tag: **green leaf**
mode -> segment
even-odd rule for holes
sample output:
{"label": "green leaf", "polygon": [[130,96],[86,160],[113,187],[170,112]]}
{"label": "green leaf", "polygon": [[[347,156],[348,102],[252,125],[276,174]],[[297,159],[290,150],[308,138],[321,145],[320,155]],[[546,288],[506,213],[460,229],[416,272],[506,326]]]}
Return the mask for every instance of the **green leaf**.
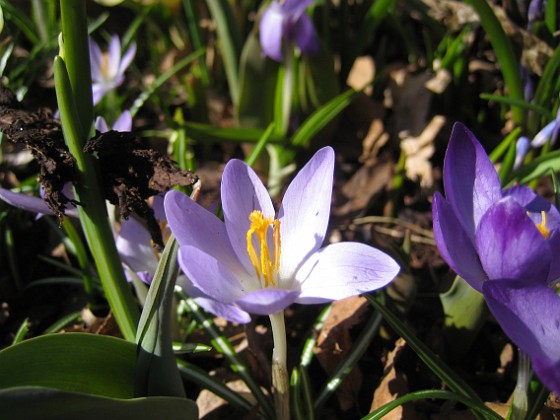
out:
{"label": "green leaf", "polygon": [[[489,38],[501,68],[502,73],[508,92],[510,98],[522,101],[524,100],[522,81],[520,77],[518,60],[514,52],[511,44],[500,22],[494,13],[489,3],[485,0],[467,0],[466,2],[475,8],[481,23]],[[517,106],[511,106],[513,119],[516,125],[523,125],[525,114],[521,108]]]}
{"label": "green leaf", "polygon": [[444,334],[446,345],[449,350],[448,354],[455,360],[459,360],[463,358],[469,350],[480,329],[485,321],[488,313],[483,295],[474,289],[464,280],[457,275],[450,289],[446,292],[439,295],[445,318],[445,327]]}
{"label": "green leaf", "polygon": [[264,128],[273,120],[274,112],[274,102],[277,78],[278,78],[279,64],[270,59],[263,57],[256,29],[254,29],[249,35],[243,48],[240,61],[239,88],[239,98],[236,117],[238,126],[246,128]]}
{"label": "green leaf", "polygon": [[167,419],[198,419],[198,409],[195,403],[188,399],[168,397],[155,397],[128,399],[126,400],[109,398],[86,394],[39,387],[24,387],[5,390],[0,392],[0,411],[4,418],[15,419],[35,419],[39,418],[43,420],[68,419],[92,420],[105,419],[124,419],[128,418],[138,420]]}
{"label": "green leaf", "polygon": [[222,54],[231,97],[234,104],[237,104],[239,99],[239,59],[241,51],[241,39],[231,6],[227,0],[206,0],[206,3],[215,22]]}
{"label": "green leaf", "polygon": [[185,393],[177,366],[172,345],[172,333],[171,328],[174,288],[178,271],[178,264],[176,256],[178,245],[173,234],[167,242],[151,284],[139,322],[137,336],[138,352],[135,394],[139,396],[162,395],[184,397]]}
{"label": "green leaf", "polygon": [[0,351],[0,389],[27,386],[41,386],[62,390],[89,393],[116,398],[133,398],[136,351],[134,344],[114,337],[81,333],[66,333],[47,335],[29,339]]}
{"label": "green leaf", "polygon": [[555,172],[560,171],[560,150],[547,153],[546,155],[540,156],[529,163],[523,166],[516,172],[514,174],[508,185],[515,181],[521,184],[526,184],[547,174],[551,170]]}
{"label": "green leaf", "polygon": [[[229,142],[238,143],[245,142],[256,143],[264,137],[267,130],[257,129],[233,128],[221,128],[206,124],[196,123],[190,123],[186,122],[183,127],[187,130],[187,135],[194,140],[202,143],[207,142]],[[270,143],[279,142],[281,139],[272,133],[268,141]]]}
{"label": "green leaf", "polygon": [[441,399],[461,402],[463,404],[482,415],[485,420],[503,420],[501,416],[485,406],[479,401],[454,393],[448,391],[434,390],[423,390],[421,391],[411,392],[384,405],[378,408],[361,419],[364,420],[381,420],[393,409],[410,401],[434,399]]}
{"label": "green leaf", "polygon": [[304,122],[293,135],[291,141],[294,146],[304,146],[323,128],[329,123],[357,98],[362,92],[350,89],[337,96],[318,109],[308,118]]}

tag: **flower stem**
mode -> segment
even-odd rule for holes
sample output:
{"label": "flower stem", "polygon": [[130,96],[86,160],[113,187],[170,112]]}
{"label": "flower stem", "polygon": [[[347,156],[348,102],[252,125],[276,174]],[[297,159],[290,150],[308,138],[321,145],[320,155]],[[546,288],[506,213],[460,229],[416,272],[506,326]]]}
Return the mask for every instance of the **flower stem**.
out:
{"label": "flower stem", "polygon": [[284,316],[284,311],[269,315],[271,323],[274,345],[272,360],[272,378],[275,408],[278,420],[290,420],[289,389],[289,380],[287,366],[287,346],[285,325]]}

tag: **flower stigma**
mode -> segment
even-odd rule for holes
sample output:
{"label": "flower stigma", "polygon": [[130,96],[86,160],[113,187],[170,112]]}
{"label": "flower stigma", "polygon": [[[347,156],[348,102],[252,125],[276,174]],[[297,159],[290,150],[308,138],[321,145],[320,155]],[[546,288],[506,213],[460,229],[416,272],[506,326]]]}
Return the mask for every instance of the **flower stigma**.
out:
{"label": "flower stigma", "polygon": [[542,218],[541,223],[535,225],[539,231],[543,236],[543,237],[547,238],[550,236],[550,232],[546,225],[547,219],[546,213],[545,211],[541,211],[541,216]]}
{"label": "flower stigma", "polygon": [[[254,210],[249,216],[251,224],[246,236],[247,246],[247,252],[254,267],[259,280],[264,279],[264,286],[267,287],[271,284],[276,287],[275,272],[279,275],[280,267],[280,220],[264,217],[261,211]],[[272,225],[274,247],[273,260],[271,257],[267,239],[268,228]],[[255,234],[259,244],[260,252],[260,260],[253,243],[253,234]]]}

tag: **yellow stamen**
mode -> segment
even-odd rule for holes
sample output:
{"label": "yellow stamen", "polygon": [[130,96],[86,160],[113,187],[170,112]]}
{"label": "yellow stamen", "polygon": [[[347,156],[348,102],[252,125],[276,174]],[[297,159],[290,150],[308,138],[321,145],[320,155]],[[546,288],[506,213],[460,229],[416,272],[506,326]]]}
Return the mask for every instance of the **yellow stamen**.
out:
{"label": "yellow stamen", "polygon": [[[247,252],[259,280],[264,279],[265,287],[271,285],[276,286],[275,273],[279,275],[280,265],[280,251],[281,247],[280,234],[280,220],[269,218],[265,218],[261,211],[254,211],[248,216],[251,224],[246,236],[247,246]],[[272,261],[268,245],[267,236],[268,228],[272,225],[273,232],[274,248],[273,260]],[[253,234],[255,234],[259,244],[260,256],[260,260],[253,244]]]}
{"label": "yellow stamen", "polygon": [[547,220],[547,216],[545,211],[541,211],[541,214],[542,220],[540,224],[536,224],[536,226],[540,233],[546,238],[550,237],[550,232],[546,225]]}
{"label": "yellow stamen", "polygon": [[108,72],[109,64],[108,66],[109,60],[109,55],[107,52],[103,52],[105,53],[102,53],[102,61],[100,67],[101,74],[105,77],[109,77]]}

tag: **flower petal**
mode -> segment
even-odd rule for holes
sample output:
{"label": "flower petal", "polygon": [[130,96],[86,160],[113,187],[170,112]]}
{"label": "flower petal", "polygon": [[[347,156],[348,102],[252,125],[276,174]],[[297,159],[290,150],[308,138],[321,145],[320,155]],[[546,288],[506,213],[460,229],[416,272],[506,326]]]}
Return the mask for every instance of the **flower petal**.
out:
{"label": "flower petal", "polygon": [[254,171],[246,164],[239,160],[230,160],[224,170],[221,186],[221,196],[226,229],[231,245],[239,260],[249,273],[254,272],[254,268],[250,260],[247,250],[247,234],[251,224],[248,216],[255,210],[261,211],[265,217],[274,218],[275,212],[268,192]]}
{"label": "flower petal", "polygon": [[53,215],[54,213],[45,202],[43,199],[22,193],[16,193],[6,189],[0,188],[0,199],[15,207],[32,212],[37,213]]}
{"label": "flower petal", "polygon": [[334,164],[334,152],[332,148],[326,147],[319,150],[299,172],[289,186],[284,196],[279,212],[281,245],[281,257],[280,270],[281,278],[291,279],[304,261],[321,247],[325,236],[330,214]]}
{"label": "flower petal", "polygon": [[292,15],[297,16],[303,13],[307,7],[313,3],[313,0],[285,0],[282,6],[282,12],[287,15]]}
{"label": "flower petal", "polygon": [[198,298],[194,298],[195,302],[205,310],[217,316],[238,324],[245,324],[251,322],[251,315],[234,304],[227,304],[208,298],[200,297]]}
{"label": "flower petal", "polygon": [[448,264],[458,275],[464,279],[476,290],[481,291],[483,282],[488,279],[486,274],[483,269],[474,246],[459,222],[451,206],[438,191],[433,196],[432,210],[433,216],[433,226],[434,238],[441,254],[444,259]]}
{"label": "flower petal", "polygon": [[132,129],[132,116],[130,112],[131,111],[125,110],[114,123],[113,126],[113,130],[121,132],[130,132]]}
{"label": "flower petal", "polygon": [[467,234],[474,244],[475,229],[484,214],[490,206],[502,197],[500,181],[497,173],[483,148],[471,132],[463,124],[455,123],[444,162],[444,183],[447,200],[451,205],[459,221],[463,226]]}
{"label": "flower petal", "polygon": [[121,58],[121,46],[119,37],[117,35],[113,35],[109,41],[108,50],[108,54],[105,71],[105,79],[113,79],[119,75],[119,71]]}
{"label": "flower petal", "polygon": [[198,248],[203,252],[217,257],[225,264],[229,266],[237,265],[241,270],[241,266],[229,242],[228,236],[223,222],[214,215],[206,210],[187,196],[179,191],[172,190],[165,195],[164,202],[165,214],[170,228],[180,245],[190,245]]}
{"label": "flower petal", "polygon": [[97,82],[103,80],[102,66],[103,60],[103,55],[101,50],[97,43],[91,38],[89,38],[89,53],[91,65],[91,77],[94,82]]}
{"label": "flower petal", "polygon": [[267,288],[253,291],[244,295],[244,296],[236,301],[236,302],[241,308],[250,313],[261,315],[268,315],[276,313],[284,309],[291,304],[295,302],[299,294],[299,291],[293,290],[278,289],[272,288]]}
{"label": "flower petal", "polygon": [[552,261],[551,262],[547,280],[548,286],[552,286],[560,281],[560,258],[556,257],[560,255],[560,230],[555,230],[548,239],[547,242],[549,246],[552,257]]}
{"label": "flower petal", "polygon": [[223,303],[230,304],[239,299],[246,293],[261,286],[248,276],[240,277],[231,266],[230,268],[220,260],[213,256],[208,254],[196,247],[187,245],[179,247],[178,260],[181,268],[187,277],[192,281],[193,285],[210,297]]}
{"label": "flower petal", "polygon": [[490,208],[480,221],[476,235],[478,254],[485,271],[490,279],[515,279],[540,281],[544,284],[547,278],[551,259],[550,249],[544,238],[521,206],[512,197],[506,197]]}
{"label": "flower petal", "polygon": [[364,244],[353,242],[344,242],[327,246],[310,257],[298,272],[296,279],[301,285],[301,293],[296,302],[305,304],[318,303],[342,299],[381,288],[393,280],[400,270],[399,265],[390,257],[382,251]]}
{"label": "flower petal", "polygon": [[104,118],[100,116],[98,116],[95,121],[94,125],[95,129],[101,133],[105,133],[109,131],[109,128]]}
{"label": "flower petal", "polygon": [[559,373],[553,374],[542,367],[560,364],[560,302],[560,298],[555,291],[543,285],[534,285],[523,281],[507,280],[496,280],[484,283],[483,292],[490,309],[510,339],[525,352],[529,354],[535,363],[535,369],[545,384],[550,388],[556,391],[560,390]]}
{"label": "flower petal", "polygon": [[536,357],[532,359],[533,365],[534,370],[537,375],[546,386],[550,390],[554,392],[558,395],[560,394],[560,360],[553,363],[549,360]]}
{"label": "flower petal", "polygon": [[280,4],[276,1],[273,1],[263,14],[259,26],[259,30],[260,44],[264,55],[269,57],[276,61],[281,62],[283,61],[282,47],[282,42],[284,30],[284,16],[282,12]]}
{"label": "flower petal", "polygon": [[310,18],[304,13],[297,21],[292,31],[297,46],[304,54],[311,55],[316,55],[319,51],[319,42],[316,31]]}
{"label": "flower petal", "polygon": [[542,223],[542,211],[546,212],[546,226],[550,231],[555,230],[560,228],[560,213],[557,208],[544,198],[538,195],[530,188],[524,185],[520,185],[508,188],[503,191],[503,196],[510,196],[530,213],[529,215],[534,224],[538,224]]}
{"label": "flower petal", "polygon": [[[120,65],[118,70],[118,74],[122,75],[125,71],[130,65],[134,58],[137,50],[136,42],[132,42],[130,46],[123,56],[121,60]],[[126,131],[131,131],[129,130],[123,130]]]}
{"label": "flower petal", "polygon": [[92,100],[94,105],[98,104],[105,95],[111,88],[100,83],[93,83],[92,86]]}
{"label": "flower petal", "polygon": [[242,324],[250,322],[251,318],[249,314],[241,309],[235,304],[227,304],[211,298],[205,294],[199,289],[195,287],[188,277],[184,275],[180,275],[177,280],[177,285],[183,289],[187,295],[193,298],[195,302],[205,310],[215,315],[223,318],[231,322],[234,322]]}
{"label": "flower petal", "polygon": [[116,240],[116,247],[121,258],[134,272],[144,272],[155,273],[158,264],[158,260],[151,245],[151,236],[147,229],[138,221],[132,217],[127,220],[123,220],[121,224],[121,229]]}

